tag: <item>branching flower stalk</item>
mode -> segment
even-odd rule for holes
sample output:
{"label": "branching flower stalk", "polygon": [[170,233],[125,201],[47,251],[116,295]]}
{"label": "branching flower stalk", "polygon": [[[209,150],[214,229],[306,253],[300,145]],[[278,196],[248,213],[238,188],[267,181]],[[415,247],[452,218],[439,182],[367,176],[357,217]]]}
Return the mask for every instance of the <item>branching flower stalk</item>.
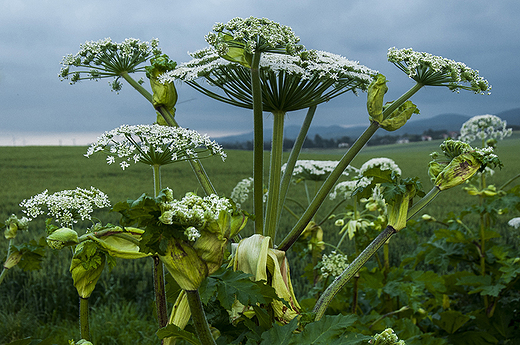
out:
{"label": "branching flower stalk", "polygon": [[[278,246],[282,250],[288,250],[301,234],[337,181],[342,171],[347,167],[380,126],[388,130],[395,130],[406,123],[406,119],[417,110],[412,107],[402,108],[410,98],[424,86],[447,86],[453,91],[463,89],[482,94],[492,88],[487,81],[478,75],[478,71],[470,69],[464,64],[426,53],[415,52],[411,49],[401,49],[389,48],[387,59],[408,75],[411,79],[415,80],[416,84],[395,101],[384,107],[383,97],[386,92],[386,83],[381,80],[385,77],[380,75],[369,85],[367,108],[369,112],[371,123],[365,131],[356,141],[345,154],[338,165],[321,187],[311,204],[294,227]],[[373,103],[378,103],[375,107]],[[468,82],[470,86],[465,85]]]}
{"label": "branching flower stalk", "polygon": [[434,160],[430,164],[429,174],[435,178],[434,188],[412,207],[408,208],[409,202],[415,194],[414,188],[408,189],[405,194],[393,202],[388,218],[388,225],[365,249],[326,290],[317,302],[313,310],[316,314],[315,320],[319,320],[323,316],[328,305],[339,291],[390,238],[406,226],[406,221],[410,219],[435,198],[440,192],[459,185],[471,177],[479,170],[484,170],[486,166],[500,166],[501,164],[496,155],[490,149],[475,149],[465,143],[448,139],[440,146],[445,156],[444,160],[438,158],[439,154],[433,154]]}

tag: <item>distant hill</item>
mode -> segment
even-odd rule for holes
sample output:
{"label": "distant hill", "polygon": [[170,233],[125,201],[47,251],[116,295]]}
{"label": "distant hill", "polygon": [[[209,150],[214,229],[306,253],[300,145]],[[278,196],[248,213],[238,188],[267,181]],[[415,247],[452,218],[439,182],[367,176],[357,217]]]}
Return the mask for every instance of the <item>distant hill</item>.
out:
{"label": "distant hill", "polygon": [[[421,134],[429,129],[436,131],[438,130],[459,131],[463,123],[467,121],[471,116],[452,113],[446,113],[425,119],[421,119],[420,114],[410,121],[402,128],[393,132],[387,132],[381,131],[376,134],[382,135],[387,134],[393,135],[414,134]],[[312,139],[318,133],[323,139],[336,139],[345,136],[356,138],[366,129],[366,126],[344,127],[337,125],[329,126],[311,126],[307,136]],[[239,135],[213,138],[222,144],[229,143],[241,143],[253,140],[253,131]],[[516,108],[498,113],[496,115],[507,121],[508,125],[515,125],[520,126],[520,108]],[[287,126],[285,129],[284,137],[288,139],[295,139],[299,131],[299,126]],[[269,141],[272,136],[272,129],[264,129],[264,141]]]}

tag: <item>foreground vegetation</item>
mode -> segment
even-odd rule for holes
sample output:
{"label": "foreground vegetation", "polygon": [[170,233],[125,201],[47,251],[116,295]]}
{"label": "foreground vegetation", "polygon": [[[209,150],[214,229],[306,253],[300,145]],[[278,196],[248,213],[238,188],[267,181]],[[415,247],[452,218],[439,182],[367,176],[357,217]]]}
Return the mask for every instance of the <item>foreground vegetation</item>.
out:
{"label": "foreground vegetation", "polygon": [[[19,213],[19,202],[48,188],[51,192],[64,188],[97,186],[115,200],[130,196],[136,189],[152,192],[149,176],[151,172],[149,167],[137,165],[124,172],[109,168],[101,156],[84,158],[85,147],[1,147],[0,152],[0,174],[2,178],[2,196],[0,208],[0,219],[6,219],[11,213]],[[78,338],[77,319],[78,312],[77,297],[68,268],[69,252],[47,250],[42,270],[26,271],[14,268],[0,288],[0,344],[30,336],[42,339],[49,337],[57,344],[65,344],[68,339]],[[125,343],[156,344],[155,330],[156,321],[153,317],[153,286],[148,273],[151,269],[151,260],[143,259],[130,261],[120,260],[113,270],[104,272],[91,298],[93,318],[91,324],[92,333],[99,335],[93,339],[95,344],[121,344]],[[351,165],[359,167],[367,160],[378,157],[390,157],[408,174],[419,176],[427,189],[430,183],[424,167],[429,160],[429,153],[437,149],[440,141],[416,143],[412,145],[394,145],[365,148]],[[229,151],[226,163],[216,160],[204,161],[207,171],[216,177],[216,189],[220,192],[229,195],[237,182],[251,175],[251,151]],[[401,236],[397,236],[390,244],[390,262],[393,267],[399,267],[409,253],[409,248],[428,241],[436,226],[425,222],[414,225]],[[520,145],[519,135],[502,141],[497,151],[506,164],[489,182],[500,186],[520,170],[516,152]],[[424,211],[438,219],[445,219],[451,211],[461,210],[472,203],[472,197],[458,188],[441,196]],[[183,195],[188,191],[197,191],[199,185],[191,173],[191,168],[187,163],[170,166],[163,176],[164,186],[178,186],[174,192]],[[308,273],[304,270],[309,261],[297,259],[302,253],[302,245],[298,250],[290,252],[293,282],[297,295],[309,295]],[[520,239],[519,233],[507,225],[508,215],[499,216],[494,228],[502,237],[496,240],[498,245],[509,244],[518,254]],[[340,154],[334,150],[316,150],[302,153],[302,159],[337,160]],[[36,221],[27,233],[21,233],[22,241],[37,240],[45,234],[45,223]],[[323,226],[325,242],[336,243],[340,236],[336,227],[329,223]],[[292,185],[291,193],[302,201],[305,195],[299,185]],[[507,330],[506,321],[519,322],[519,317],[514,315],[500,321]],[[319,214],[327,214],[334,204],[328,201]],[[351,299],[352,286],[348,286],[342,298]],[[7,241],[1,241],[0,253],[6,255]],[[519,306],[513,297],[509,310]],[[339,302],[337,308],[350,309]],[[468,226],[475,226],[478,221],[472,220]],[[351,243],[346,245],[351,251],[355,250]],[[113,213],[113,223],[119,218]],[[371,289],[360,288],[369,294]],[[225,168],[232,165],[236,168],[230,170]],[[289,221],[283,231],[288,231]],[[442,269],[430,266],[435,271]],[[366,274],[375,271],[367,269]]]}

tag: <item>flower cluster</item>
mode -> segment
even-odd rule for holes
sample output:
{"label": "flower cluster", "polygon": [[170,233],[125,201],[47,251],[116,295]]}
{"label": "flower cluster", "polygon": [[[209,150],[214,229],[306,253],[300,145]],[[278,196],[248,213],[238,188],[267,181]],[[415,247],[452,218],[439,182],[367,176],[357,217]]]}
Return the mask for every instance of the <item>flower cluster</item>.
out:
{"label": "flower cluster", "polygon": [[[303,180],[324,181],[337,165],[339,161],[331,161],[309,160],[298,160],[295,165],[293,172],[293,178],[297,180]],[[353,167],[348,166],[343,173],[344,176],[347,176],[351,173],[357,173],[357,169]],[[286,168],[286,163],[282,167],[282,173]]]}
{"label": "flower cluster", "polygon": [[341,182],[336,185],[332,193],[330,193],[329,197],[332,201],[338,198],[342,200],[350,198],[352,193],[356,188],[360,187],[364,187],[368,186],[371,182],[371,178],[362,177],[362,178],[355,180]]}
{"label": "flower cluster", "polygon": [[[355,62],[338,55],[322,51],[302,51],[294,56],[271,53],[262,54],[260,62],[260,77],[262,82],[263,96],[263,109],[271,112],[275,110],[291,111],[301,109],[327,101],[347,91],[367,90],[370,83],[377,72]],[[250,73],[248,69],[242,66],[221,58],[216,51],[210,48],[206,48],[190,54],[193,59],[160,77],[161,82],[171,82],[177,79],[183,80],[196,89],[211,97],[221,101],[245,108],[252,108]],[[205,78],[209,84],[224,90],[225,95],[216,94],[195,81],[201,77]]]}
{"label": "flower cluster", "polygon": [[520,227],[520,217],[515,217],[517,218],[511,218],[513,219],[509,220],[508,225],[509,225],[515,228],[515,229],[519,229]]}
{"label": "flower cluster", "polygon": [[64,57],[62,61],[62,67],[58,76],[63,80],[68,79],[72,85],[80,80],[87,79],[97,80],[103,78],[108,78],[113,77],[117,79],[111,84],[113,89],[118,92],[121,88],[121,85],[118,80],[122,73],[131,73],[144,71],[144,67],[138,66],[154,56],[161,54],[161,50],[158,47],[159,41],[154,38],[151,42],[141,41],[139,39],[129,38],[120,43],[113,42],[110,38],[106,38],[96,41],[88,41],[80,46],[80,50],[74,55],[70,54]]}
{"label": "flower cluster", "polygon": [[494,115],[484,115],[474,116],[464,123],[461,128],[459,140],[469,143],[477,139],[484,140],[487,138],[498,140],[504,139],[512,134],[512,128],[506,128],[507,122],[499,117]]}
{"label": "flower cluster", "polygon": [[193,240],[200,236],[196,232],[202,230],[207,222],[218,219],[220,212],[234,209],[228,198],[218,196],[214,194],[204,197],[200,197],[193,193],[188,193],[180,200],[174,200],[167,202],[161,204],[162,213],[159,219],[163,224],[179,224],[187,227],[185,234]]}
{"label": "flower cluster", "polygon": [[369,170],[377,168],[383,171],[388,170],[396,175],[401,176],[401,170],[393,160],[385,157],[380,158],[374,158],[369,160],[363,164],[359,170],[359,176],[362,176]]}
{"label": "flower cluster", "polygon": [[373,345],[405,345],[405,342],[403,340],[399,340],[398,337],[391,328],[387,328],[382,332],[374,336],[374,337],[369,343]]}
{"label": "flower cluster", "polygon": [[4,235],[6,239],[11,239],[15,238],[18,230],[28,230],[28,224],[30,220],[26,217],[18,218],[16,215],[12,214],[5,222],[5,228]]}
{"label": "flower cluster", "polygon": [[[462,89],[473,91],[474,93],[483,94],[491,89],[488,81],[481,77],[478,71],[467,67],[464,63],[455,61],[423,52],[414,52],[411,48],[405,49],[397,49],[393,47],[388,50],[387,56],[389,61],[393,63],[415,81],[424,85],[439,86],[447,86],[450,90],[455,91]],[[464,85],[466,82],[470,86]]]}
{"label": "flower cluster", "polygon": [[348,262],[347,255],[340,254],[333,251],[328,255],[324,254],[322,257],[321,268],[321,273],[324,278],[331,276],[334,278],[340,275],[348,266]]}
{"label": "flower cluster", "polygon": [[163,165],[179,161],[197,158],[203,158],[204,154],[211,155],[219,155],[224,160],[226,156],[221,147],[215,141],[211,141],[207,135],[202,135],[195,131],[182,128],[157,125],[124,125],[107,132],[101,136],[89,147],[85,156],[89,157],[96,152],[103,151],[108,155],[107,160],[108,165],[114,163],[117,159],[121,159],[120,165],[123,170],[132,163],[141,162],[150,165]]}
{"label": "flower cluster", "polygon": [[79,220],[91,220],[91,214],[94,208],[102,208],[111,206],[109,199],[103,192],[96,188],[92,187],[88,190],[77,187],[75,190],[65,190],[58,192],[49,195],[47,190],[21,202],[20,207],[25,208],[23,212],[28,215],[30,220],[45,213],[43,207],[47,208],[47,214],[55,219],[62,226],[66,226],[70,227]]}
{"label": "flower cluster", "polygon": [[237,183],[237,184],[233,189],[231,193],[230,197],[235,203],[237,207],[237,208],[241,208],[241,204],[243,204],[248,198],[250,190],[251,191],[253,183],[253,179],[254,178],[250,177],[244,179]]}
{"label": "flower cluster", "polygon": [[256,51],[266,51],[285,52],[291,54],[302,48],[296,44],[301,40],[294,33],[290,27],[279,24],[266,18],[254,18],[256,17],[242,18],[237,17],[232,19],[225,24],[221,23],[216,23],[213,27],[213,32],[208,33],[205,38],[207,42],[217,50],[222,55],[226,55],[231,47],[236,47],[237,44],[248,53],[252,54]]}

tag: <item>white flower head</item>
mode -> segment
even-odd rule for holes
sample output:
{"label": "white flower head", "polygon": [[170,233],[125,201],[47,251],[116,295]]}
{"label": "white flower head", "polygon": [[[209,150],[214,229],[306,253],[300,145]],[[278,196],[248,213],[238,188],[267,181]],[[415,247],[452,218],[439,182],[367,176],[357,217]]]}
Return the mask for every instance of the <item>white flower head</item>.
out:
{"label": "white flower head", "polygon": [[383,171],[389,170],[399,176],[401,175],[401,170],[393,160],[385,157],[375,158],[369,160],[363,164],[359,170],[359,177],[363,176],[365,172],[371,169],[378,168]]}
{"label": "white flower head", "polygon": [[62,226],[66,226],[70,227],[74,224],[78,222],[78,219],[85,220],[91,220],[91,214],[94,208],[99,208],[110,207],[110,202],[107,196],[97,188],[92,187],[88,190],[77,187],[75,190],[65,190],[58,192],[49,195],[47,190],[21,202],[20,206],[25,209],[23,211],[31,220],[45,213],[53,218]]}
{"label": "white flower head", "polygon": [[295,34],[290,27],[277,23],[266,18],[254,18],[256,17],[242,18],[237,17],[232,19],[225,24],[221,23],[216,23],[213,27],[213,31],[206,35],[206,41],[218,51],[224,55],[228,53],[230,47],[234,47],[238,46],[244,49],[247,53],[252,54],[256,51],[260,51],[264,52],[271,51],[292,54],[302,47],[297,45],[300,39]]}
{"label": "white flower head", "polygon": [[194,227],[198,230],[202,230],[207,221],[217,220],[221,211],[226,211],[234,209],[228,198],[218,196],[214,194],[204,197],[200,197],[193,193],[188,193],[180,200],[174,200],[166,202],[161,205],[162,211],[162,216],[158,219],[165,224],[179,224],[190,227]]}
{"label": "white flower head", "polygon": [[508,225],[509,225],[515,228],[515,229],[519,229],[520,227],[520,217],[515,217],[517,218],[511,218],[513,219],[509,220]]}
{"label": "white flower head", "polygon": [[348,266],[348,260],[347,256],[333,251],[328,255],[324,254],[322,257],[321,268],[321,273],[324,278],[328,277],[329,275],[334,278],[340,275]]}
{"label": "white flower head", "polygon": [[235,203],[237,207],[237,208],[241,208],[241,204],[242,204],[248,199],[250,191],[252,190],[253,183],[253,179],[254,178],[250,177],[244,179],[237,183],[237,184],[233,189],[231,193],[230,197]]}
{"label": "white flower head", "polygon": [[[327,178],[337,165],[340,161],[332,161],[310,160],[298,160],[295,165],[292,175],[294,179],[308,180],[319,181],[323,181]],[[357,173],[357,169],[353,167],[349,166],[342,173],[343,176],[348,176],[352,173]],[[286,168],[286,163],[282,167],[282,172],[284,172]]]}
{"label": "white flower head", "polygon": [[211,141],[207,135],[202,135],[195,131],[182,128],[157,125],[138,125],[134,126],[124,125],[105,133],[101,136],[89,147],[85,156],[89,157],[94,153],[102,151],[108,155],[106,163],[111,164],[118,160],[122,169],[129,167],[131,163],[141,162],[150,165],[163,165],[196,158],[202,158],[212,155],[219,155],[223,160],[227,157],[221,146],[214,141]]}
{"label": "white flower head", "polygon": [[116,78],[114,82],[110,83],[114,91],[118,91],[122,88],[119,79],[123,73],[128,73],[141,72],[145,70],[141,64],[154,56],[161,54],[161,50],[157,47],[159,43],[157,39],[153,39],[149,42],[133,38],[128,38],[120,43],[113,42],[110,38],[107,38],[96,41],[88,41],[81,45],[79,50],[75,55],[70,54],[64,57],[62,61],[62,67],[58,76],[63,80],[70,80],[70,84],[73,84],[80,80],[86,79],[97,80],[103,78]]}
{"label": "white flower head", "polygon": [[488,138],[497,140],[501,140],[511,135],[513,130],[510,128],[506,128],[508,122],[495,115],[485,114],[487,115],[480,115],[472,117],[462,125],[460,132],[459,140],[470,143],[475,140],[484,140]]}
{"label": "white flower head", "polygon": [[[338,55],[326,52],[313,50],[303,51],[294,56],[271,53],[262,53],[260,63],[260,77],[263,89],[272,91],[263,93],[263,111],[290,111],[307,108],[327,101],[350,90],[355,93],[359,90],[365,91],[377,72],[355,62]],[[162,75],[159,79],[163,82],[171,82],[177,79],[183,80],[189,85],[215,99],[237,106],[252,109],[252,101],[249,69],[224,59],[213,48],[206,48],[190,54],[193,59],[180,65],[175,69]],[[201,82],[195,81],[200,78],[204,78],[209,85],[222,89],[223,93],[217,93],[212,91]]]}
{"label": "white flower head", "polygon": [[447,86],[450,90],[455,91],[462,89],[469,90],[479,94],[484,94],[492,88],[487,81],[479,75],[479,71],[471,69],[463,63],[430,54],[423,52],[415,52],[411,48],[405,49],[397,49],[393,47],[388,50],[387,56],[389,61],[393,63],[415,81],[424,85],[439,86]]}

